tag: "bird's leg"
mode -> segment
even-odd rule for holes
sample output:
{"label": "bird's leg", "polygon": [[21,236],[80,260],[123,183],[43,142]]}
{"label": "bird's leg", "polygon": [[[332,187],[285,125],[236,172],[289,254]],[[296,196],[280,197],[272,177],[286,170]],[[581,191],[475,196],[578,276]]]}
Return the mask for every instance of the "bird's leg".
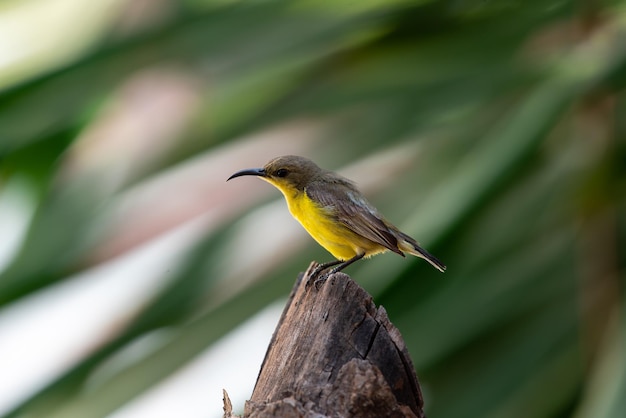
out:
{"label": "bird's leg", "polygon": [[322,271],[333,266],[339,264],[338,266],[334,268],[329,272],[316,279],[314,283],[316,288],[319,289],[319,286],[325,282],[329,276],[335,273],[339,272],[351,264],[359,260],[365,256],[365,252],[361,254],[358,254],[348,260],[344,261],[336,261],[329,263],[323,264],[324,268],[319,271]]}
{"label": "bird's leg", "polygon": [[317,276],[323,271],[327,269],[343,262],[342,260],[334,260],[326,263],[320,264],[313,270],[314,271],[310,274],[310,278],[314,278]]}
{"label": "bird's leg", "polygon": [[365,253],[360,253],[362,254],[358,254],[352,258],[343,262],[336,267],[331,270],[328,274],[333,274],[339,272],[348,266],[357,261],[361,259],[365,256]]}

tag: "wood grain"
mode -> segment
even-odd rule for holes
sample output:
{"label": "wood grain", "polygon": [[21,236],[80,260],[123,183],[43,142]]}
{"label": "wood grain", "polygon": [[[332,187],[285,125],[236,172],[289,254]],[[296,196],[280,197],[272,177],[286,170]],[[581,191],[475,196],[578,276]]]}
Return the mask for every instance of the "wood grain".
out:
{"label": "wood grain", "polygon": [[307,271],[299,276],[284,310],[265,357],[251,399],[246,404],[244,417],[254,418],[267,417],[377,417],[424,417],[422,396],[412,363],[399,331],[389,320],[383,307],[376,307],[370,295],[344,273],[335,273],[317,287],[309,279],[309,274],[317,264],[312,264]]}

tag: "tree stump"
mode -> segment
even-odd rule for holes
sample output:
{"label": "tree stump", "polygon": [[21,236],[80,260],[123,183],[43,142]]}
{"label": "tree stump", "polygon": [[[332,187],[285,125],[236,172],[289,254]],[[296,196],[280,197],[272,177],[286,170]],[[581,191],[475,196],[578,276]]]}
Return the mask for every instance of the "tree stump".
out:
{"label": "tree stump", "polygon": [[251,398],[246,404],[244,418],[287,417],[299,418],[350,417],[379,418],[424,417],[422,396],[410,357],[398,330],[389,320],[383,307],[376,308],[370,295],[344,273],[335,273],[319,286],[314,285],[309,275],[317,264],[313,263],[306,272],[298,277],[269,346]]}

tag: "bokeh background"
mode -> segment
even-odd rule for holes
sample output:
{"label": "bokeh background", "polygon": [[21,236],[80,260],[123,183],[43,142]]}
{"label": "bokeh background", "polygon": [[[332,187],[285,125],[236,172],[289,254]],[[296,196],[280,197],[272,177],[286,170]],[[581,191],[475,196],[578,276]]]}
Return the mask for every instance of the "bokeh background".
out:
{"label": "bokeh background", "polygon": [[385,215],[449,265],[443,276],[421,260],[387,254],[353,265],[346,271],[384,306],[406,340],[425,394],[427,415],[434,418],[625,417],[626,405],[626,323],[624,279],[626,222],[626,7],[622,0],[417,0],[322,1],[150,0],[4,0],[0,2],[0,417],[220,417],[223,387],[239,412],[251,392],[267,344],[295,277],[313,260],[330,260],[289,215],[278,191],[251,177],[224,182],[234,171],[259,166],[278,154],[301,154],[351,178]]}

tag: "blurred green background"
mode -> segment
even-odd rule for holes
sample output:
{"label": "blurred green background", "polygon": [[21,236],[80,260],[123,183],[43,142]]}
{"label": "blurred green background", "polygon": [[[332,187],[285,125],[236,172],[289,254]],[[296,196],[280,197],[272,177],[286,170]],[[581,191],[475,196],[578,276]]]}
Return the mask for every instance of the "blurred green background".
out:
{"label": "blurred green background", "polygon": [[[225,390],[250,350],[262,356],[283,302],[297,275],[313,260],[331,259],[289,216],[279,192],[253,178],[224,183],[238,169],[262,166],[270,157],[292,153],[305,155],[354,179],[383,214],[448,264],[443,276],[421,260],[385,254],[346,269],[386,310],[405,338],[424,392],[428,417],[540,417],[619,418],[626,412],[626,324],[624,280],[626,223],[626,8],[622,1],[487,1],[483,0],[361,1],[100,0],[91,4],[75,0],[24,1],[4,0],[0,4],[0,345],[3,417],[132,417],[119,412],[216,347],[233,330],[273,305],[257,343],[237,347],[219,372],[212,369],[203,376],[223,381]],[[221,392],[205,389],[202,377],[181,389],[180,413],[149,416],[221,416]],[[246,366],[246,389],[252,386],[261,360]],[[188,405],[183,393],[201,392],[205,404]]]}

